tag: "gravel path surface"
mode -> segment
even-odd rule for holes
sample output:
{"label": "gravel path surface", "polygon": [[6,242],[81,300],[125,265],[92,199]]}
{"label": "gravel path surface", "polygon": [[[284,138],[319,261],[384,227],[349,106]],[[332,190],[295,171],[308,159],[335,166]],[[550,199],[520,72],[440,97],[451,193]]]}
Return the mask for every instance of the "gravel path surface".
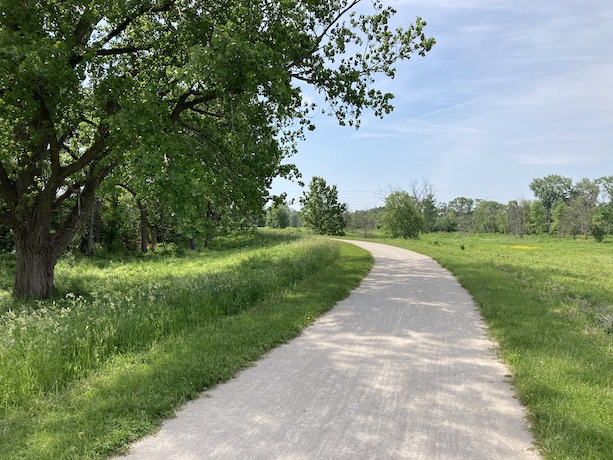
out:
{"label": "gravel path surface", "polygon": [[236,378],[205,393],[179,411],[176,418],[165,422],[159,433],[135,443],[126,459],[259,459],[263,460],[416,459],[538,459],[525,421],[523,409],[514,397],[507,376],[508,371],[496,358],[479,314],[471,298],[450,274],[430,258],[405,250],[370,242],[351,242],[370,251],[376,260],[373,270],[353,293],[293,341],[274,350],[254,366],[240,373]]}

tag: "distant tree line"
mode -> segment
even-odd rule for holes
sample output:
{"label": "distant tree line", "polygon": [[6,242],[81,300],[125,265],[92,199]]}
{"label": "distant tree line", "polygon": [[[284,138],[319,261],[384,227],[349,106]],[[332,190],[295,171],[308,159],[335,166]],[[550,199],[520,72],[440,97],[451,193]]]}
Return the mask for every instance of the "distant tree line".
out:
{"label": "distant tree line", "polygon": [[414,183],[410,185],[409,190],[394,190],[385,197],[385,206],[368,210],[354,211],[346,215],[347,229],[363,231],[365,236],[374,229],[385,230],[390,236],[407,238],[416,237],[419,233],[442,232],[502,233],[520,236],[531,234],[546,234],[587,238],[591,234],[598,242],[613,233],[613,175],[592,180],[585,178],[575,183],[569,178],[558,175],[551,175],[535,179],[529,184],[536,200],[513,200],[505,204],[490,200],[458,197],[446,203],[437,203],[431,184],[425,182],[421,185]]}
{"label": "distant tree line", "polygon": [[[516,236],[549,234],[559,236],[586,237],[593,236],[598,242],[613,233],[613,176],[607,176],[592,180],[585,178],[573,183],[572,179],[558,175],[549,175],[542,178],[535,178],[529,185],[536,199],[532,200],[512,200],[505,204],[490,200],[458,197],[446,203],[437,202],[432,184],[427,181],[411,183],[408,190],[396,189],[386,193],[384,206],[365,210],[348,211],[346,206],[339,204],[336,186],[328,187],[322,178],[313,178],[310,189],[302,199],[303,208],[301,212],[290,208],[287,203],[275,204],[267,209],[265,225],[277,228],[307,226],[322,234],[341,234],[346,229],[360,232],[361,236],[368,237],[377,229],[393,237],[414,238],[423,233],[441,232],[492,233],[512,234]],[[336,217],[323,217],[326,212]],[[335,225],[326,227],[332,220]]]}

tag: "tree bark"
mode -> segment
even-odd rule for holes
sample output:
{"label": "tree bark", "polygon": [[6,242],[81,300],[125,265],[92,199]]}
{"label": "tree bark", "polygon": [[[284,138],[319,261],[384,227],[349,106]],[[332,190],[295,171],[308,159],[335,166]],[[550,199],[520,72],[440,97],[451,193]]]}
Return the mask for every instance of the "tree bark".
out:
{"label": "tree bark", "polygon": [[89,225],[87,231],[87,242],[86,255],[90,257],[93,256],[94,240],[94,235],[95,213],[95,205],[90,212]]}
{"label": "tree bark", "polygon": [[54,270],[58,260],[73,240],[84,222],[90,215],[95,202],[95,192],[103,179],[111,170],[112,166],[101,170],[99,175],[90,177],[83,187],[76,191],[74,195],[76,199],[74,204],[62,222],[54,226],[54,210],[53,201],[57,199],[53,188],[43,191],[35,196],[33,205],[21,211],[20,220],[15,219],[13,230],[16,258],[16,274],[13,295],[18,298],[27,298],[46,299],[54,294]]}
{"label": "tree bark", "polygon": [[33,244],[28,237],[15,236],[16,268],[16,273],[14,289],[13,293],[15,297],[22,298],[31,298],[44,299],[48,298],[54,294],[54,269],[59,257],[55,255],[58,251],[51,247]]}
{"label": "tree bark", "polygon": [[140,210],[140,220],[141,242],[141,249],[142,253],[147,253],[148,249],[148,229],[146,208],[140,202],[138,203]]}

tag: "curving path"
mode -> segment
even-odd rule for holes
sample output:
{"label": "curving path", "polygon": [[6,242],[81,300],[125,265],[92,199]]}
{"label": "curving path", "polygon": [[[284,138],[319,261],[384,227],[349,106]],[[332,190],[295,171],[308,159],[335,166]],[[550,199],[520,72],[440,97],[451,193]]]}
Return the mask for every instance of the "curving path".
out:
{"label": "curving path", "polygon": [[127,459],[259,459],[263,460],[416,459],[538,459],[522,410],[509,385],[506,368],[497,360],[473,301],[450,274],[430,258],[405,250],[371,242],[350,242],[371,251],[376,261],[373,270],[353,293],[293,341],[274,350],[254,366],[240,373],[236,378],[205,393],[179,411],[176,418],[165,422],[160,433],[134,444]]}

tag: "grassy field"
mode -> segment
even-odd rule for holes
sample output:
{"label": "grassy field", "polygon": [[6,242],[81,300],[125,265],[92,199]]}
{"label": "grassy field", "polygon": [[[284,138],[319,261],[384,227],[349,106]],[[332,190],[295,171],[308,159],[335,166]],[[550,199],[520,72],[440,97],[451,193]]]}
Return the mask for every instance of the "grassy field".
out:
{"label": "grassy field", "polygon": [[82,459],[105,458],[124,449],[128,443],[151,431],[180,404],[197,396],[199,392],[233,376],[240,369],[250,365],[269,349],[296,336],[302,329],[352,290],[373,265],[369,254],[355,247],[319,239],[264,234],[233,241],[223,249],[195,254],[163,253],[125,259],[101,258],[88,259],[65,256],[56,269],[57,297],[52,301],[17,303],[9,297],[13,269],[9,255],[0,260],[0,459]]}
{"label": "grassy field", "polygon": [[613,244],[580,239],[575,240],[546,237],[525,237],[521,239],[504,236],[447,234],[429,234],[414,240],[374,240],[406,248],[431,256],[453,273],[474,298],[500,347],[500,355],[510,367],[518,396],[528,409],[538,446],[546,459],[613,459]]}

